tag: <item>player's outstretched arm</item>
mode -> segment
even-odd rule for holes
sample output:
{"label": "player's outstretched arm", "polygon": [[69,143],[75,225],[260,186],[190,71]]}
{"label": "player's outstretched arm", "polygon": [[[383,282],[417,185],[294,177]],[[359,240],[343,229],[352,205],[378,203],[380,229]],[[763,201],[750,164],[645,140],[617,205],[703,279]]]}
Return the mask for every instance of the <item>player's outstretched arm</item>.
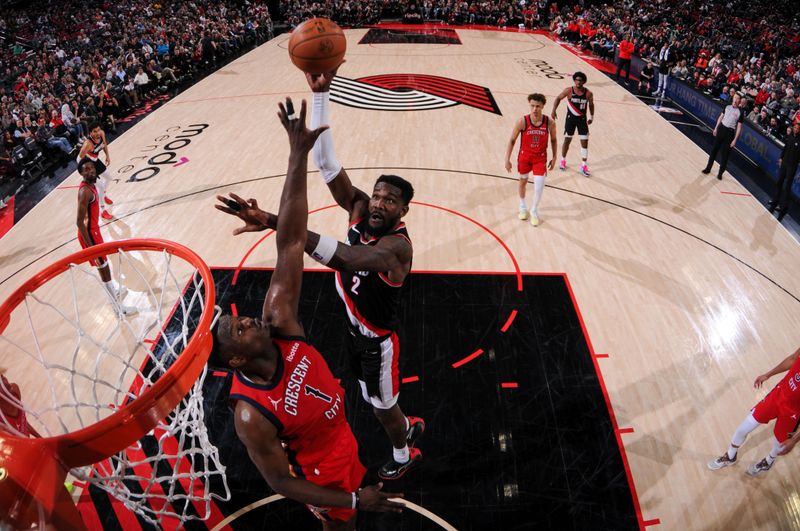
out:
{"label": "player's outstretched arm", "polygon": [[[366,215],[369,198],[367,194],[353,186],[346,171],[338,160],[335,153],[332,130],[321,135],[315,144],[312,153],[313,160],[337,204],[349,213],[351,222]],[[324,124],[330,125],[330,87],[339,67],[331,71],[320,74],[306,74],[307,81],[313,93],[311,124],[312,129]]]}
{"label": "player's outstretched arm", "polygon": [[[381,238],[375,246],[352,246],[339,242],[335,242],[335,248],[331,249],[332,254],[320,252],[318,248],[321,237],[316,233],[309,231],[306,246],[306,252],[314,259],[333,269],[341,271],[374,271],[383,272],[404,269],[406,274],[413,255],[413,248],[407,239],[399,235]],[[333,240],[323,236],[323,240]]]}
{"label": "player's outstretched arm", "polygon": [[324,126],[311,131],[305,126],[306,102],[302,101],[299,116],[295,116],[292,101],[287,96],[286,105],[279,103],[279,118],[289,137],[290,151],[287,174],[280,201],[276,238],[277,252],[277,263],[271,279],[264,304],[263,315],[264,321],[269,323],[282,335],[302,335],[303,331],[298,319],[298,305],[302,280],[303,258],[307,235],[308,203],[307,198],[307,164],[308,154],[317,138],[328,127]]}
{"label": "player's outstretched arm", "polygon": [[[317,506],[338,507],[351,508],[356,498],[352,492],[342,491],[321,487],[309,481],[293,477],[289,473],[289,463],[278,437],[277,428],[271,423],[253,406],[240,400],[236,405],[235,418],[236,433],[247,449],[249,456],[271,488],[281,495],[299,502]],[[380,485],[368,487],[358,492],[358,508],[371,511],[388,512],[400,512],[404,505],[389,500],[389,498],[403,498],[402,494],[380,492]]]}

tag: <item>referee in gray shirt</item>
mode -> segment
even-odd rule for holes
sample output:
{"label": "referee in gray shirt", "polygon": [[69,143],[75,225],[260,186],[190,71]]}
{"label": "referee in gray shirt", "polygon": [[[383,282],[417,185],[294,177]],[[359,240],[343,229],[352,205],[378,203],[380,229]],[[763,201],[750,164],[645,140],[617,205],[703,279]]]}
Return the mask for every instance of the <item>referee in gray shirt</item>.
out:
{"label": "referee in gray shirt", "polygon": [[708,163],[701,173],[710,174],[715,159],[718,152],[720,152],[720,166],[717,178],[721,180],[726,168],[730,152],[735,145],[740,134],[744,117],[744,113],[740,106],[741,98],[739,94],[734,94],[732,104],[725,107],[724,111],[720,114],[713,132],[715,138],[712,149],[709,156]]}

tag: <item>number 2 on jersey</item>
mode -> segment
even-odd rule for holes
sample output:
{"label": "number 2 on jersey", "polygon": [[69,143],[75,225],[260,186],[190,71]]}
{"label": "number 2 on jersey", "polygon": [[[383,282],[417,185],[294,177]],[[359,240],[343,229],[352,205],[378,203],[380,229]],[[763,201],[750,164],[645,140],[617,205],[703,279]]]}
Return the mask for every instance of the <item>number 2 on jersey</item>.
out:
{"label": "number 2 on jersey", "polygon": [[355,294],[355,295],[359,295],[357,291],[360,285],[360,277],[354,274],[353,278],[353,282],[351,288],[350,287],[351,292]]}

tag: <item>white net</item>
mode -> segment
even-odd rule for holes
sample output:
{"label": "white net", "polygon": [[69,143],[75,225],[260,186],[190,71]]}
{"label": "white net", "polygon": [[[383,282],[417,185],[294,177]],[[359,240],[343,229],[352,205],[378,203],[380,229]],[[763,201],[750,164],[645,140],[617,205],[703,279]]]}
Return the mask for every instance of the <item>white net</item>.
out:
{"label": "white net", "polygon": [[[73,432],[104,419],[151,387],[175,362],[189,343],[206,302],[206,285],[192,264],[166,251],[127,251],[120,249],[109,257],[115,281],[113,289],[104,284],[90,263],[70,264],[69,269],[25,296],[0,336],[1,368],[5,373],[0,382],[0,429],[18,436],[53,436]],[[159,525],[165,517],[184,521],[209,518],[212,498],[229,500],[230,494],[217,448],[210,442],[204,418],[203,386],[207,372],[205,368],[181,403],[148,434],[132,446],[91,467],[71,470],[74,478],[103,489],[152,524]]]}

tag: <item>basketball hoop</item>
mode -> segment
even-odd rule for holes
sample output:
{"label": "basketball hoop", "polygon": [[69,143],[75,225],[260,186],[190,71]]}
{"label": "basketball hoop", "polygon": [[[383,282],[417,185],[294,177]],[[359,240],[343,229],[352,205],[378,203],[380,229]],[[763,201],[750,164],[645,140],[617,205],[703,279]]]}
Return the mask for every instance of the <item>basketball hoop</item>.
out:
{"label": "basketball hoop", "polygon": [[[210,515],[210,498],[226,499],[230,496],[217,449],[209,442],[204,421],[202,386],[206,375],[206,362],[212,347],[211,328],[219,314],[211,271],[197,254],[181,244],[155,239],[133,239],[99,244],[61,259],[29,279],[0,305],[0,350],[3,364],[11,363],[7,379],[21,384],[16,394],[0,379],[0,400],[24,413],[22,419],[31,429],[23,429],[0,409],[0,520],[21,528],[46,521],[60,528],[85,527],[64,484],[68,473],[107,491],[154,525],[166,517],[178,518],[181,523]],[[124,278],[139,313],[133,317],[121,311],[121,301],[109,298],[91,260],[106,255],[114,274]],[[141,439],[156,447],[155,455],[143,455]],[[222,483],[223,496],[211,493],[211,479]],[[161,482],[182,484],[183,488],[161,488]],[[165,460],[172,475],[158,474]]]}

